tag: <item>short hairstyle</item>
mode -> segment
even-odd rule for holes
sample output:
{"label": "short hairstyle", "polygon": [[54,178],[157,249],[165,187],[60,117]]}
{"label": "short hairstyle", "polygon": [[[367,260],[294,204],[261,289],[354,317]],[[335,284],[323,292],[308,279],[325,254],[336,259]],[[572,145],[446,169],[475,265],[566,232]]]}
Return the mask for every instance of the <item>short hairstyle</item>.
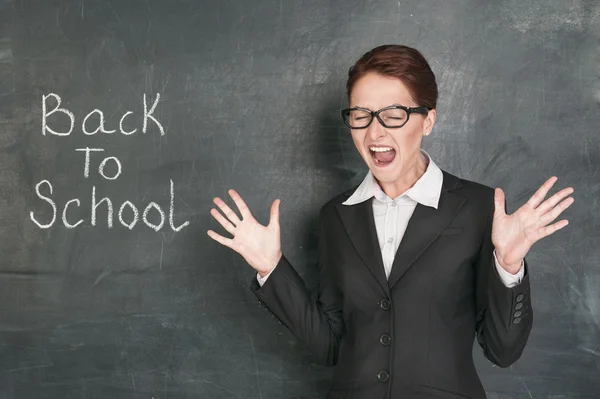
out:
{"label": "short hairstyle", "polygon": [[436,108],[438,93],[436,79],[427,61],[419,51],[413,48],[402,45],[389,44],[376,47],[367,52],[349,69],[346,87],[349,101],[352,88],[359,79],[369,73],[376,73],[385,76],[399,79],[406,85],[414,101],[420,106],[425,106],[431,109]]}

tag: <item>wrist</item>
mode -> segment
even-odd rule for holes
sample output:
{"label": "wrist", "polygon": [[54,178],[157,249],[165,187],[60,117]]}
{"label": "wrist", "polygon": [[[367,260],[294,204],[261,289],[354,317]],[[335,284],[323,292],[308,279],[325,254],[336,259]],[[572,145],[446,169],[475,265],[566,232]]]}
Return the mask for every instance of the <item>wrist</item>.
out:
{"label": "wrist", "polygon": [[281,251],[278,251],[277,255],[272,259],[274,259],[271,263],[270,267],[267,269],[263,271],[258,271],[259,277],[263,278],[269,274],[276,267],[280,260],[282,256],[282,255]]}
{"label": "wrist", "polygon": [[258,274],[260,278],[265,278],[270,272],[271,271],[261,272],[259,270]]}
{"label": "wrist", "polygon": [[498,262],[503,269],[509,273],[514,275],[518,273],[523,265],[523,261],[522,260],[516,263],[510,264],[505,263],[502,258],[498,255]]}

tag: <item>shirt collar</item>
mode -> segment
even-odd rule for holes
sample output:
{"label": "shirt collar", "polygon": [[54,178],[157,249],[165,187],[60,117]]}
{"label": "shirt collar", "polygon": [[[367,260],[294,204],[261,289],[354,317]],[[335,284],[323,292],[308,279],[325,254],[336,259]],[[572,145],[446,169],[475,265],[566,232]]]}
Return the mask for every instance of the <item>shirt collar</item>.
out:
{"label": "shirt collar", "polygon": [[421,149],[421,155],[427,164],[427,168],[425,172],[416,182],[412,187],[399,196],[393,199],[389,198],[381,188],[370,169],[361,183],[350,197],[341,204],[345,205],[353,205],[367,200],[374,196],[378,200],[384,202],[396,202],[403,197],[408,198],[421,204],[437,209],[441,193],[443,178],[443,173],[425,150]]}

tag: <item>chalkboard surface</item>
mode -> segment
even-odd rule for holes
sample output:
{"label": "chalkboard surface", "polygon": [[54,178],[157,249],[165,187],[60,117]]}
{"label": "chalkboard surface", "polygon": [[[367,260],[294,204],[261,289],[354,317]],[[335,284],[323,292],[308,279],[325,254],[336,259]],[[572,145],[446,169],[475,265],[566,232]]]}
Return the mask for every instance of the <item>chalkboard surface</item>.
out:
{"label": "chalkboard surface", "polygon": [[282,250],[312,288],[315,284],[317,210],[326,200],[360,182],[367,171],[337,113],[346,103],[344,87],[348,67],[366,50],[388,42],[418,47],[429,60],[441,87],[437,126],[422,144],[443,170],[505,190],[509,213],[521,206],[550,175],[560,176],[555,189],[574,186],[576,201],[563,216],[571,222],[567,228],[535,245],[529,255],[535,321],[531,337],[522,359],[509,369],[493,367],[474,346],[477,366],[490,398],[600,398],[600,70],[600,4],[597,0],[553,1],[542,0],[378,1],[38,0],[0,0],[0,398],[320,398],[328,387],[332,370],[316,364],[302,345],[257,304],[248,286],[255,273],[239,255],[209,238],[208,228],[226,234],[209,213],[214,196],[228,200],[227,189],[237,189],[260,222],[268,223],[269,205],[281,198]]}

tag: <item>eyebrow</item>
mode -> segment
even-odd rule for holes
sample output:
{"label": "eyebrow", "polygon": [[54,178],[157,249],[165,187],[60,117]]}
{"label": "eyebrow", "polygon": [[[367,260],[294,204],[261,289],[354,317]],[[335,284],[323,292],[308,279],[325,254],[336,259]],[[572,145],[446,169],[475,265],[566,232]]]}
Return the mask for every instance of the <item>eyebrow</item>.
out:
{"label": "eyebrow", "polygon": [[[381,108],[385,108],[391,106],[405,106],[405,105],[398,102],[395,102],[395,103],[387,105]],[[349,108],[355,108],[355,107],[359,108],[363,108],[370,109],[370,108],[364,106],[358,105],[354,105]]]}

